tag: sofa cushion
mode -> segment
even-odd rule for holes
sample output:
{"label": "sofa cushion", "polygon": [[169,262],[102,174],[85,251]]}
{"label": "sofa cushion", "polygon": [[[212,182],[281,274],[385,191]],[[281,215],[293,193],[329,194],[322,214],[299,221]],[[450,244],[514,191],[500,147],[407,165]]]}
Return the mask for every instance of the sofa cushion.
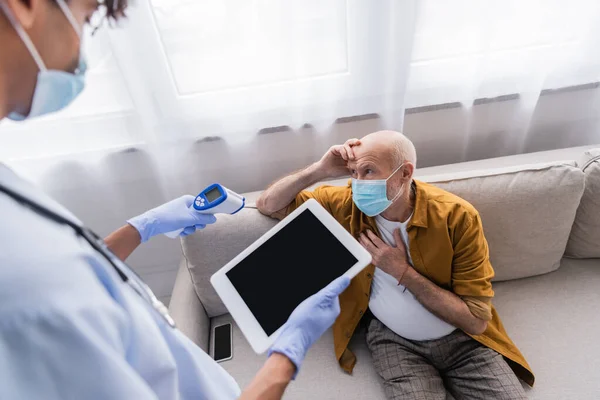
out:
{"label": "sofa cushion", "polygon": [[[543,276],[494,284],[496,295],[494,302],[509,334],[522,351],[536,374],[536,384],[532,390],[524,385],[530,399],[595,399],[600,391],[600,382],[597,378],[597,372],[600,368],[600,321],[597,317],[597,306],[600,302],[600,260],[577,260],[563,259],[561,268],[557,271]],[[327,332],[310,350],[296,381],[291,383],[285,395],[286,399],[309,399],[330,400],[336,399],[370,400],[385,399],[380,379],[372,367],[371,356],[365,342],[364,331],[360,330],[352,340],[350,346],[357,356],[357,364],[352,375],[348,375],[340,369],[335,359],[331,331]],[[241,387],[247,386],[265,360],[265,356],[255,354],[237,327],[233,322],[233,358],[220,364],[238,381]],[[231,320],[229,314],[212,319],[213,326]]]}
{"label": "sofa cushion", "polygon": [[584,188],[584,175],[574,162],[554,162],[476,171],[469,171],[443,175],[427,176],[421,179],[455,194],[468,201],[479,211],[490,250],[490,258],[496,274],[495,281],[500,281],[527,277],[547,273],[557,269],[565,250],[571,229]]}
{"label": "sofa cushion", "polygon": [[494,304],[510,336],[520,349],[535,373],[536,381],[534,388],[528,392],[531,399],[597,399],[600,392],[600,380],[597,375],[600,370],[600,318],[598,318],[598,306],[600,299],[600,259],[578,260],[565,258],[556,272],[542,276],[507,282],[501,282],[494,285],[495,293]]}
{"label": "sofa cushion", "polygon": [[585,188],[581,202],[576,216],[567,247],[567,256],[578,258],[600,258],[600,148],[586,151],[582,157],[578,164],[585,174]]}

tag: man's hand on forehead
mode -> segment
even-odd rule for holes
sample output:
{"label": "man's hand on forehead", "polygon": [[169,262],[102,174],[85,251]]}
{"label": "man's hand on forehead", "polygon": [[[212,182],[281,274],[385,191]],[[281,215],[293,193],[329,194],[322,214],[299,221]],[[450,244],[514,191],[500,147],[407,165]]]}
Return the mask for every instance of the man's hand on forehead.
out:
{"label": "man's hand on forehead", "polygon": [[353,147],[359,146],[361,143],[359,139],[350,139],[341,145],[335,145],[331,147],[317,164],[317,168],[324,179],[344,176],[348,176],[348,162],[356,159],[356,156],[354,152]]}
{"label": "man's hand on forehead", "polygon": [[346,141],[343,145],[335,146],[332,149],[333,151],[338,153],[337,155],[341,156],[343,160],[347,162],[350,161],[355,161],[356,157],[353,147],[359,146],[361,143],[359,139],[354,138]]}

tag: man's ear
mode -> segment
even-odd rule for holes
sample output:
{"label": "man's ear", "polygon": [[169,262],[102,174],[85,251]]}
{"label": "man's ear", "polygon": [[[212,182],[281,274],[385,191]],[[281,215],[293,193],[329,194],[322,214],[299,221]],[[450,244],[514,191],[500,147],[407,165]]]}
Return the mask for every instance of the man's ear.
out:
{"label": "man's ear", "polygon": [[403,179],[411,179],[413,175],[414,171],[414,165],[410,162],[406,162],[402,170],[402,175]]}
{"label": "man's ear", "polygon": [[13,15],[25,30],[29,30],[33,25],[36,17],[44,6],[43,2],[49,0],[0,0],[5,2],[10,10],[11,10]]}

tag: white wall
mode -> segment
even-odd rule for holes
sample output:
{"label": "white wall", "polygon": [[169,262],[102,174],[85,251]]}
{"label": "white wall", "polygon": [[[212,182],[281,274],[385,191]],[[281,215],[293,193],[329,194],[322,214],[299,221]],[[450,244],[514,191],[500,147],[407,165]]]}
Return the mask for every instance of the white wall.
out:
{"label": "white wall", "polygon": [[[316,132],[309,127],[296,132],[289,130],[258,134],[247,143],[229,144],[223,140],[206,140],[193,143],[164,144],[160,148],[105,151],[45,159],[23,159],[8,163],[26,177],[36,182],[101,235],[106,235],[124,223],[126,219],[182,193],[194,194],[206,185],[215,181],[241,192],[259,190],[278,177],[315,161],[332,145],[382,128],[382,121],[374,117],[333,124],[328,132]],[[594,111],[599,109],[597,89],[593,87],[541,96],[531,121],[515,121],[519,99],[481,104],[468,109],[459,107],[423,110],[409,110],[405,117],[404,131],[414,142],[418,153],[419,167],[432,166],[537,151],[600,143],[600,118]],[[168,301],[181,255],[179,241],[158,236],[136,251],[129,261],[161,299]],[[163,158],[162,169],[156,166],[149,152]]]}

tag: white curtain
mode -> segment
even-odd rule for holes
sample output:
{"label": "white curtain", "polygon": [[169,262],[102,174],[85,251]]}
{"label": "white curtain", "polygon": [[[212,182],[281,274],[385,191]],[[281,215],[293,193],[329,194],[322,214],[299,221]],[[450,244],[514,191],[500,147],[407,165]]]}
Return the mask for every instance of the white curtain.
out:
{"label": "white curtain", "polygon": [[[461,103],[462,112],[453,114],[457,119],[448,121],[454,130],[439,141],[445,144],[449,136],[455,137],[456,142],[447,144],[461,147],[461,158],[453,161],[497,156],[600,142],[600,133],[597,117],[600,110],[598,90],[590,90],[600,79],[600,2],[593,0],[511,0],[497,1],[457,0],[449,2],[438,0],[424,0],[419,2],[417,23],[407,89],[406,108],[457,102]],[[561,89],[565,94],[552,96],[554,89]],[[419,127],[410,126],[415,132]]]}
{"label": "white curtain", "polygon": [[[0,157],[8,161],[140,146],[153,153],[163,172],[180,157],[178,151],[205,137],[219,137],[231,144],[243,143],[250,148],[262,129],[287,130],[296,133],[308,127],[323,141],[336,119],[377,113],[380,127],[402,130],[405,109],[460,103],[462,116],[451,130],[462,135],[463,159],[485,156],[469,153],[471,147],[481,141],[490,124],[507,133],[500,140],[506,154],[534,150],[543,138],[530,136],[529,131],[540,107],[552,107],[552,101],[540,102],[540,95],[556,89],[600,82],[600,10],[596,0],[506,0],[412,0],[389,0],[373,2],[357,0],[310,0],[286,2],[274,0],[140,0],[129,10],[129,18],[117,29],[102,29],[84,43],[91,67],[87,87],[81,99],[64,113],[22,125],[3,123],[4,142]],[[580,105],[564,100],[557,107],[597,107],[597,90],[591,90]],[[312,147],[289,132],[293,148],[310,158],[320,145]],[[491,113],[473,111],[486,104],[495,104]],[[415,141],[430,142],[415,128]],[[594,140],[591,129],[579,141]],[[497,105],[503,98],[508,104]]]}
{"label": "white curtain", "polygon": [[[81,98],[65,112],[24,124],[0,123],[0,159],[43,186],[101,233],[107,233],[128,217],[179,194],[197,192],[203,185],[218,181],[239,191],[258,190],[277,177],[317,159],[330,145],[380,129],[403,130],[416,144],[422,166],[600,142],[600,88],[600,3],[596,0],[326,0],[137,0],[116,29],[103,28],[83,42],[90,63],[88,85]],[[161,267],[179,258],[180,250],[166,239],[135,254],[133,262],[162,297],[171,291]]]}

